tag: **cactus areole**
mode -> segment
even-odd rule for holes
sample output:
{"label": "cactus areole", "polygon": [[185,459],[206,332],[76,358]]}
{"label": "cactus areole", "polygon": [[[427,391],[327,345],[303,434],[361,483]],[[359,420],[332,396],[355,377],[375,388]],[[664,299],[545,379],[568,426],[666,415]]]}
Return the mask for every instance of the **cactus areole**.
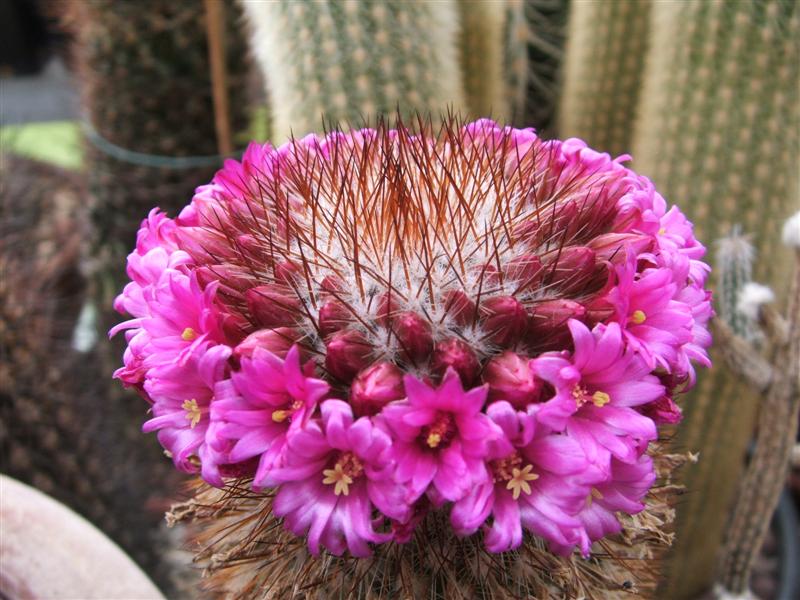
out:
{"label": "cactus areole", "polygon": [[438,131],[412,133],[403,125],[301,138],[277,148],[252,143],[241,162],[229,161],[174,219],[154,209],[144,221],[127,265],[131,281],[116,300],[116,309],[133,317],[111,331],[124,332],[129,344],[116,377],[141,391],[152,407],[144,431],[153,431],[179,470],[199,473],[209,485],[243,487],[271,497],[270,509],[287,530],[305,539],[310,552],[365,557],[385,543],[402,544],[429,511],[443,515],[456,537],[475,536],[489,553],[505,553],[533,537],[544,540],[553,554],[592,554],[594,542],[621,530],[620,516],[637,514],[653,484],[659,425],[681,420],[675,396],[695,383],[694,364],[708,366],[710,304],[704,250],[681,211],[667,204],[648,180],[622,165],[629,157],[610,158],[576,139],[543,141],[531,130],[504,128],[484,119],[467,125],[451,120]]}

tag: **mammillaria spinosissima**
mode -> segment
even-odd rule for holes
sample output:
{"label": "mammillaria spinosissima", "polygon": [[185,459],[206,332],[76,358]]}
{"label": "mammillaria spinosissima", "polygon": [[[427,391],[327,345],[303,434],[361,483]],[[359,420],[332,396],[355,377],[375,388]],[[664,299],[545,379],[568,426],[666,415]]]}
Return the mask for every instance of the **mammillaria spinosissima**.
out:
{"label": "mammillaria spinosissima", "polygon": [[458,537],[482,531],[485,547],[494,554],[517,548],[527,538],[538,535],[556,555],[590,554],[593,542],[621,530],[620,519],[639,512],[656,476],[658,425],[681,420],[674,397],[695,381],[693,362],[708,366],[710,299],[704,285],[709,270],[691,226],[676,207],[669,207],[647,179],[579,140],[541,141],[532,130],[503,128],[486,119],[465,125],[450,120],[436,133],[420,121],[415,135],[403,125],[301,138],[277,148],[253,143],[240,162],[230,161],[174,220],[154,209],[143,223],[127,268],[132,280],[117,300],[117,309],[134,317],[113,329],[130,340],[118,378],[142,391],[155,417],[147,422],[180,470],[200,473],[207,483],[267,494],[271,509],[295,535],[308,537],[309,551],[366,556],[383,543],[407,541],[427,515],[446,516]]}

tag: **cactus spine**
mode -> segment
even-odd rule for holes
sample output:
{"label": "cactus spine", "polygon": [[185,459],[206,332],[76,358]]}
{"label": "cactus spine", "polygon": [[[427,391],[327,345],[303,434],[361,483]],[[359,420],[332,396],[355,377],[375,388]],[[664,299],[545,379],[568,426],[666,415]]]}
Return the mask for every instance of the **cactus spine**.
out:
{"label": "cactus spine", "polygon": [[499,121],[508,119],[508,103],[506,98],[503,65],[505,15],[503,3],[489,0],[458,0],[460,19],[459,46],[461,66],[466,102],[470,117],[492,117]]}
{"label": "cactus spine", "polygon": [[721,239],[717,242],[717,275],[718,285],[717,306],[718,316],[724,320],[736,334],[747,340],[754,340],[757,336],[752,320],[738,309],[739,297],[747,284],[752,281],[752,267],[755,256],[755,251],[747,236],[742,235],[739,226],[735,226],[729,236]]}
{"label": "cactus spine", "polygon": [[569,20],[562,97],[560,105],[559,132],[561,137],[576,136],[584,139],[594,148],[616,155],[630,152],[632,141],[632,118],[636,109],[642,75],[642,67],[648,44],[650,1],[617,0],[608,2],[572,2]]}
{"label": "cactus spine", "polygon": [[457,48],[458,8],[454,1],[428,2],[407,2],[400,0],[380,2],[338,2],[334,0],[321,0],[317,2],[243,2],[251,26],[253,50],[265,76],[274,110],[274,139],[283,140],[292,133],[297,136],[322,129],[323,120],[358,125],[381,114],[411,116],[416,111],[433,113],[434,118],[447,109],[463,110],[465,102]]}
{"label": "cactus spine", "polygon": [[[665,197],[684,203],[701,239],[714,239],[730,229],[733,222],[741,223],[744,230],[753,234],[759,259],[753,277],[770,285],[780,298],[786,290],[791,254],[778,245],[780,224],[798,203],[800,183],[797,173],[797,150],[800,132],[800,83],[796,57],[800,51],[800,5],[782,0],[723,2],[696,1],[655,3],[652,8],[652,36],[633,148],[637,169],[652,178]],[[664,597],[679,599],[693,596],[711,585],[717,553],[722,545],[728,511],[734,499],[760,398],[723,368],[716,368],[702,380],[694,395],[686,400],[686,419],[677,443],[701,454],[699,466],[686,470],[685,484],[691,491],[678,515],[677,539],[671,566],[672,578],[665,584]]]}

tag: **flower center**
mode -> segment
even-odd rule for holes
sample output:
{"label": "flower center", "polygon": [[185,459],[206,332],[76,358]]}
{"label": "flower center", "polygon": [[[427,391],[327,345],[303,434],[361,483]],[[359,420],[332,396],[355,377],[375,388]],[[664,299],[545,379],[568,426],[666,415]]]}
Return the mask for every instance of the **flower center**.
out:
{"label": "flower center", "polygon": [[439,448],[443,449],[448,447],[454,436],[456,431],[454,420],[452,414],[448,413],[440,413],[431,425],[422,428],[421,437],[426,445],[431,449],[435,449]]}
{"label": "flower center", "polygon": [[641,310],[637,310],[632,313],[631,319],[634,324],[639,325],[645,322],[647,318],[647,316],[645,312]]}
{"label": "flower center", "polygon": [[181,334],[181,339],[188,342],[192,341],[198,337],[197,331],[190,327],[186,327]]}
{"label": "flower center", "polygon": [[301,408],[303,407],[303,403],[299,400],[295,400],[288,408],[280,409],[273,411],[271,415],[273,422],[278,423],[282,423],[288,419],[291,419],[292,415]]}
{"label": "flower center", "polygon": [[586,499],[586,506],[587,508],[591,507],[594,498],[595,499],[599,500],[604,498],[600,491],[593,487],[592,486],[590,493]]}
{"label": "flower center", "polygon": [[200,421],[204,412],[207,412],[200,408],[195,398],[183,401],[182,408],[186,413],[185,417],[190,423],[190,428],[193,429]]}
{"label": "flower center", "polygon": [[533,472],[533,465],[529,464],[522,467],[523,461],[519,453],[515,452],[504,458],[493,462],[489,464],[494,478],[494,482],[506,482],[506,489],[511,490],[514,501],[518,499],[521,493],[530,495],[531,489],[529,482],[534,481],[539,478],[539,475]]}
{"label": "flower center", "polygon": [[575,399],[576,403],[579,408],[590,401],[599,408],[601,408],[610,402],[611,398],[608,393],[601,391],[596,391],[590,395],[586,388],[576,384],[572,391],[572,394]]}
{"label": "flower center", "polygon": [[337,497],[341,494],[349,496],[349,487],[363,472],[363,466],[359,459],[351,452],[343,452],[338,458],[332,469],[327,469],[323,470],[323,484],[330,485],[334,485],[334,492]]}

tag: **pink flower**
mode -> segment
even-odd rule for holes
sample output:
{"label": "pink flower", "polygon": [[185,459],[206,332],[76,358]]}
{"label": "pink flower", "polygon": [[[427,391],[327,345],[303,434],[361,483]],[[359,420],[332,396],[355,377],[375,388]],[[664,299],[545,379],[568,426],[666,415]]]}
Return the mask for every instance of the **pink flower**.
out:
{"label": "pink flower", "polygon": [[657,433],[653,421],[637,412],[636,407],[656,400],[664,395],[664,388],[656,377],[649,374],[651,369],[641,358],[624,345],[621,329],[618,324],[598,325],[591,331],[577,320],[570,320],[569,327],[573,337],[575,350],[571,357],[555,354],[542,355],[531,362],[534,373],[554,386],[556,392],[554,397],[542,404],[537,413],[537,420],[557,431],[565,431],[580,443],[590,463],[607,472],[611,454],[624,462],[635,462],[639,457],[638,442],[656,439]]}
{"label": "pink flower", "polygon": [[[461,535],[470,535],[486,522],[484,538],[487,549],[492,552],[502,552],[516,548],[522,543],[524,529],[542,537],[549,542],[554,551],[566,554],[581,541],[581,522],[577,516],[583,506],[590,489],[585,473],[590,472],[599,480],[597,471],[593,471],[580,445],[569,436],[552,433],[548,428],[537,424],[533,415],[515,411],[509,403],[501,401],[488,406],[487,414],[501,429],[504,435],[490,443],[486,459],[490,477],[472,488],[467,495],[453,505],[451,520],[455,531]],[[492,516],[491,524],[486,520]]]}
{"label": "pink flower", "polygon": [[488,444],[496,432],[487,416],[480,412],[486,399],[487,387],[483,386],[464,391],[459,376],[452,368],[448,368],[440,386],[436,389],[408,374],[404,379],[407,400],[388,404],[380,414],[394,435],[394,455],[398,464],[397,479],[408,486],[409,501],[415,501],[431,484],[443,499],[453,501],[460,499],[472,485],[485,480],[488,476],[482,460],[488,450]]}
{"label": "pink flower", "polygon": [[274,480],[281,483],[273,504],[274,514],[285,519],[285,526],[297,535],[308,534],[308,547],[312,554],[319,555],[321,545],[334,554],[341,555],[347,548],[353,556],[362,557],[372,554],[368,543],[381,543],[391,540],[391,533],[380,533],[375,530],[374,509],[386,516],[404,523],[410,515],[409,508],[404,499],[404,489],[393,480],[394,465],[390,437],[366,417],[354,420],[350,406],[341,400],[327,400],[321,404],[322,421],[312,420],[304,427],[291,431],[287,442],[285,462],[271,473]]}
{"label": "pink flower", "polygon": [[[644,454],[635,463],[625,463],[612,458],[611,475],[607,482],[594,484],[585,499],[584,507],[578,516],[589,540],[594,541],[619,532],[622,528],[615,513],[637,514],[646,508],[642,501],[655,480],[652,458]],[[585,545],[584,553],[588,553],[588,546]]]}
{"label": "pink flower", "polygon": [[241,356],[241,369],[232,373],[230,382],[211,407],[211,419],[214,424],[214,437],[208,444],[221,454],[216,459],[225,463],[239,463],[254,457],[260,457],[253,484],[258,488],[271,484],[270,472],[280,462],[289,431],[302,427],[312,415],[318,403],[328,392],[329,384],[313,377],[314,364],[310,362],[301,368],[298,348],[295,344],[289,351],[284,360],[262,348],[254,348],[251,357]]}
{"label": "pink flower", "polygon": [[209,412],[216,384],[225,378],[228,368],[228,360],[232,351],[229,347],[222,345],[212,346],[209,342],[188,346],[175,360],[149,369],[143,388],[152,401],[152,418],[145,422],[142,428],[144,432],[158,431],[158,440],[169,453],[176,467],[187,472],[198,472],[198,457],[201,462],[206,451],[205,438],[209,423]]}

